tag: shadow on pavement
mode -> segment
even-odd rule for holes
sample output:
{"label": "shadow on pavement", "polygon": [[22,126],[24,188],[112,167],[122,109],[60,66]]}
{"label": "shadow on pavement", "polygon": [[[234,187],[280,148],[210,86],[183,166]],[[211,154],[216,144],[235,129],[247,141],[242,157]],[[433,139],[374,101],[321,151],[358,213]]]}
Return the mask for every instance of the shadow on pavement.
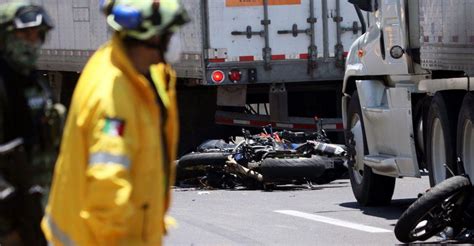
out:
{"label": "shadow on pavement", "polygon": [[[346,208],[358,209],[362,211],[365,215],[377,217],[382,218],[389,220],[397,220],[401,215],[412,203],[416,201],[414,197],[413,199],[402,199],[392,200],[392,202],[389,206],[373,207],[365,207],[360,205],[356,202],[343,203],[339,205]],[[395,224],[391,225],[394,226]]]}
{"label": "shadow on pavement", "polygon": [[319,185],[311,187],[306,185],[290,185],[288,186],[277,186],[277,187],[273,189],[268,191],[263,190],[261,191],[265,192],[292,191],[308,191],[321,190],[328,189],[341,188],[345,188],[348,186],[344,185]]}
{"label": "shadow on pavement", "polygon": [[234,191],[250,191],[273,192],[298,191],[306,191],[319,190],[341,188],[345,188],[350,187],[350,180],[340,179],[324,184],[314,184],[310,185],[308,184],[278,184],[271,187],[271,189],[266,190],[260,185],[250,185],[248,186],[238,185],[232,188],[228,187],[221,187],[219,188],[194,184],[175,186],[172,188],[176,191],[194,191],[198,190],[205,191],[219,190]]}

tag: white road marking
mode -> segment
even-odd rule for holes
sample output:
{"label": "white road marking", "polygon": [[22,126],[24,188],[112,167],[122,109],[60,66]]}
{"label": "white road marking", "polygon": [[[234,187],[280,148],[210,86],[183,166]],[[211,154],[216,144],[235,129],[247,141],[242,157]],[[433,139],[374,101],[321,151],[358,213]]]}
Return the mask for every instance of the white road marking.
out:
{"label": "white road marking", "polygon": [[366,232],[373,233],[392,233],[392,231],[380,228],[368,226],[356,223],[331,218],[318,215],[311,214],[292,210],[275,210],[274,212],[283,214],[302,218],[315,221],[334,225],[348,228]]}

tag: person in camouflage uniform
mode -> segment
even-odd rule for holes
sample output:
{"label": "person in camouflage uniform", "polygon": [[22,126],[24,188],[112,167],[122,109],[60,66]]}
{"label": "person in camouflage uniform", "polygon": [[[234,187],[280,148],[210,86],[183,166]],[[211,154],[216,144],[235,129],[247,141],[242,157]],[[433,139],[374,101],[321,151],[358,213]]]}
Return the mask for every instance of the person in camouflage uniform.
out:
{"label": "person in camouflage uniform", "polygon": [[65,111],[54,102],[48,83],[39,79],[35,71],[36,61],[39,55],[39,49],[44,42],[48,31],[52,29],[53,25],[48,15],[43,8],[27,2],[17,1],[0,4],[0,245],[45,245],[46,242],[40,228],[40,223],[44,209],[42,203],[51,181],[52,171],[59,145],[61,126],[61,115]]}

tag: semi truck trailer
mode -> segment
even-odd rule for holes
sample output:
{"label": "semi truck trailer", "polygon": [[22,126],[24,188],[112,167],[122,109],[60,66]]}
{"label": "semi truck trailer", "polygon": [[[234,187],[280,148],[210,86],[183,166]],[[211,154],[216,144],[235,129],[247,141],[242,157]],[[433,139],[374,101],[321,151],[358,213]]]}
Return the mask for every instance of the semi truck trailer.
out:
{"label": "semi truck trailer", "polygon": [[[275,128],[312,131],[316,129],[315,118],[322,119],[323,127],[328,131],[342,131],[341,91],[344,74],[344,65],[348,49],[364,28],[360,23],[353,5],[343,0],[181,0],[192,21],[179,31],[177,44],[182,47],[181,61],[174,66],[179,77],[178,92],[182,130],[180,153],[189,151],[206,138],[225,138],[236,134],[236,127],[258,127],[271,125]],[[39,67],[57,90],[57,95],[67,106],[78,77],[88,59],[100,45],[107,41],[112,34],[96,0],[32,0],[38,4],[43,5],[51,15],[56,26],[49,36],[41,52]],[[5,3],[12,0],[0,0]]]}

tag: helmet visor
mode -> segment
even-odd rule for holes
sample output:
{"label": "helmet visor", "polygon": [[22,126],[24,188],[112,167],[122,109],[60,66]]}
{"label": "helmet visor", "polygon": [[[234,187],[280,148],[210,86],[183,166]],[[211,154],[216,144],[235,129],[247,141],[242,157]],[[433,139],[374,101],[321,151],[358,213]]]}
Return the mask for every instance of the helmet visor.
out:
{"label": "helmet visor", "polygon": [[29,6],[20,8],[17,12],[13,21],[14,29],[21,29],[35,27],[43,26],[49,29],[53,28],[53,24],[51,19],[44,9],[38,6]]}

